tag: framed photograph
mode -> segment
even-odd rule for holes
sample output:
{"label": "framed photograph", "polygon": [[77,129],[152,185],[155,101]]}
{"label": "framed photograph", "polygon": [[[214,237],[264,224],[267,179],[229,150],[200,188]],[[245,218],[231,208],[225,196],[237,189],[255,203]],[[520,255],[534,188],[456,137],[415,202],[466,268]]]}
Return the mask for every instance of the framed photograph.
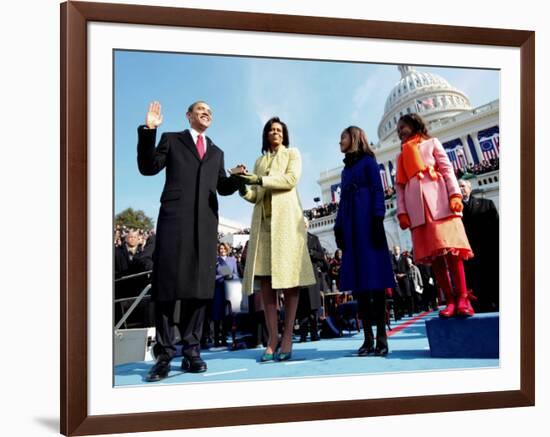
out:
{"label": "framed photograph", "polygon": [[[102,434],[496,408],[535,405],[534,244],[534,101],[535,85],[534,32],[496,29],[98,3],[67,2],[61,4],[61,432],[66,435]],[[141,383],[148,366],[117,366],[113,330],[113,216],[127,206],[138,205],[156,220],[164,176],[141,182],[136,163],[137,127],[144,123],[149,103],[162,98],[165,131],[186,129],[185,113],[192,102],[206,100],[215,112],[212,135],[225,151],[225,169],[234,168],[244,160],[250,168],[261,149],[261,128],[269,117],[278,115],[288,123],[292,142],[301,150],[306,178],[322,195],[301,183],[302,203],[326,248],[335,250],[334,242],[321,236],[334,226],[330,210],[319,219],[318,212],[338,202],[341,159],[339,144],[341,131],[351,124],[365,127],[379,162],[386,195],[386,231],[390,246],[404,243],[408,237],[395,226],[394,168],[397,143],[395,129],[400,116],[412,112],[424,115],[444,145],[456,173],[471,175],[480,188],[483,183],[496,193],[500,219],[500,306],[497,313],[498,359],[469,364],[464,361],[428,366],[417,358],[429,352],[417,350],[393,355],[394,360],[378,361],[379,371],[336,370],[330,358],[322,360],[325,371],[304,372],[301,361],[293,361],[283,373],[254,376],[239,377],[244,369],[209,368],[208,377],[172,379],[175,383]],[[236,195],[220,201],[220,215],[243,224],[252,213]],[[479,79],[478,90],[491,88],[478,102],[460,90]],[[389,77],[396,85],[388,88],[366,77]],[[397,327],[397,332],[428,317],[425,313]],[[444,119],[429,118],[442,110],[449,112]],[[378,108],[375,95],[388,96]],[[430,89],[430,94],[413,94],[419,89]],[[411,106],[400,105],[412,95]],[[454,127],[468,124],[469,132]],[[454,83],[446,76],[465,79]],[[427,289],[417,286],[418,296]]]}

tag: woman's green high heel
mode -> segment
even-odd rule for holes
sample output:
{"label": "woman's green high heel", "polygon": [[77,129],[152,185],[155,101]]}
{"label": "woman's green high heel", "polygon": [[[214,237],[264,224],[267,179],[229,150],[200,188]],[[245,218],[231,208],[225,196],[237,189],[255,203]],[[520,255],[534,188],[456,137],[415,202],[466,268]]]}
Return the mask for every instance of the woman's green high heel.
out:
{"label": "woman's green high heel", "polygon": [[287,361],[291,359],[292,352],[290,351],[288,352],[281,352],[278,354],[277,355],[277,360],[280,361]]}
{"label": "woman's green high heel", "polygon": [[275,359],[275,354],[273,353],[265,353],[261,356],[260,360],[261,362],[265,362],[272,361]]}

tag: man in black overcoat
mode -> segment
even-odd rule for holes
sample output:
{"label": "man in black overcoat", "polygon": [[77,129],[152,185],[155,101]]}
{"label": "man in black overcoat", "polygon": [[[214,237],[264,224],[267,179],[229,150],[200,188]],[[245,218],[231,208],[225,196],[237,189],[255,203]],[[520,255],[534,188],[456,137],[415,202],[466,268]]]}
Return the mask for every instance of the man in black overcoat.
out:
{"label": "man in black overcoat", "polygon": [[[166,180],[160,200],[161,204],[157,224],[152,285],[152,297],[155,302],[156,341],[154,351],[157,361],[146,378],[150,381],[158,381],[166,377],[170,369],[170,361],[176,351],[173,324],[178,326],[183,347],[182,370],[192,372],[204,372],[208,368],[200,356],[200,342],[207,300],[213,298],[215,276],[218,217],[217,191],[220,195],[230,195],[238,189],[237,182],[225,175],[224,154],[204,133],[213,121],[210,107],[203,100],[191,104],[186,115],[191,128],[181,132],[163,133],[157,147],[155,147],[157,128],[162,122],[160,102],[151,102],[146,118],[146,124],[138,127],[138,169],[144,175],[154,175],[166,168]],[[180,301],[180,313],[178,319],[174,320],[176,301]]]}
{"label": "man in black overcoat", "polygon": [[472,302],[476,312],[495,312],[499,310],[499,215],[493,200],[475,197],[471,194],[472,188],[470,182],[462,178],[459,182],[463,197],[463,222],[467,236],[474,254],[473,258],[465,262],[465,270],[468,285],[477,297],[477,301]]}
{"label": "man in black overcoat", "polygon": [[421,300],[422,310],[427,311],[436,310],[438,307],[438,288],[436,282],[435,275],[430,265],[424,264],[418,264],[417,266],[421,274],[424,287]]}
{"label": "man in black overcoat", "polygon": [[398,246],[394,246],[393,251],[393,256],[391,257],[392,267],[397,280],[396,294],[393,299],[398,307],[398,312],[402,314],[407,313],[411,318],[413,314],[413,292],[409,278],[409,271],[410,271],[406,256],[401,253],[401,248]]}

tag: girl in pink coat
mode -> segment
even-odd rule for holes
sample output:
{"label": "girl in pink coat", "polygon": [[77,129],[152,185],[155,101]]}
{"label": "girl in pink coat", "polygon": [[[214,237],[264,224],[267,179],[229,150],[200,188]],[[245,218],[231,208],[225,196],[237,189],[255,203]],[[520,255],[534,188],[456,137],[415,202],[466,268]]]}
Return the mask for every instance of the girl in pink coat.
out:
{"label": "girl in pink coat", "polygon": [[[414,259],[416,263],[431,264],[438,283],[445,293],[447,306],[438,314],[442,317],[462,316],[466,317],[475,314],[470,302],[473,297],[466,285],[463,260],[474,257],[461,220],[463,206],[461,192],[451,164],[439,140],[429,136],[424,122],[418,114],[406,114],[400,118],[397,127],[397,132],[402,144],[401,152],[397,158],[396,190],[397,194],[397,213],[401,229],[411,228]],[[453,283],[456,292],[453,294]]]}

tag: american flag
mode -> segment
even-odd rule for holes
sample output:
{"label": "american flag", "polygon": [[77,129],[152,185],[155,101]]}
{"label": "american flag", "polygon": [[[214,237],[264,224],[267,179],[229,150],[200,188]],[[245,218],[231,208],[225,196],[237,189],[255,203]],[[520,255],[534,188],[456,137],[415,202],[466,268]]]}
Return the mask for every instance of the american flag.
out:
{"label": "american flag", "polygon": [[424,109],[432,109],[435,107],[435,103],[433,98],[429,98],[422,100],[416,99],[417,110],[420,111]]}
{"label": "american flag", "polygon": [[340,184],[335,184],[331,186],[331,196],[332,202],[339,203],[340,199],[340,193],[341,189],[340,188]]}
{"label": "american flag", "polygon": [[483,159],[489,161],[494,158],[498,158],[499,154],[498,143],[499,145],[498,136],[499,135],[495,135],[491,137],[480,138],[480,147],[483,155]]}
{"label": "american flag", "polygon": [[464,169],[466,166],[466,159],[464,155],[463,146],[458,146],[452,149],[447,149],[446,152],[453,167],[455,171],[459,169]]}

